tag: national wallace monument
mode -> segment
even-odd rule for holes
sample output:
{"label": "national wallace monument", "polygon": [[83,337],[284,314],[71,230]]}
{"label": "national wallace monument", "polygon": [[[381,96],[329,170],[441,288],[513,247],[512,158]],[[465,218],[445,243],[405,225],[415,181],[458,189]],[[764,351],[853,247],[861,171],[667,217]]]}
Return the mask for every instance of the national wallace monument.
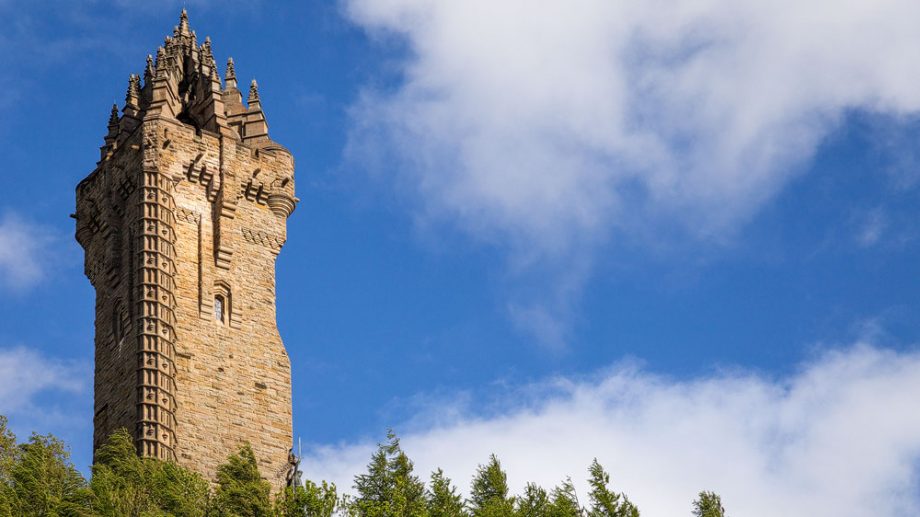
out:
{"label": "national wallace monument", "polygon": [[292,440],[291,372],[289,359],[277,329],[275,305],[275,260],[286,240],[286,221],[296,206],[292,153],[270,139],[256,84],[253,80],[244,106],[231,58],[222,84],[208,38],[200,45],[183,9],[178,27],[147,61],[143,77],[131,75],[123,108],[113,107],[98,165],[76,188],[76,238],[85,251],[85,272],[96,291],[95,323],[94,450],[116,429],[126,428],[133,433],[139,455],[177,462],[214,480],[217,465],[244,442],[252,444],[261,471],[276,487],[284,483]]}

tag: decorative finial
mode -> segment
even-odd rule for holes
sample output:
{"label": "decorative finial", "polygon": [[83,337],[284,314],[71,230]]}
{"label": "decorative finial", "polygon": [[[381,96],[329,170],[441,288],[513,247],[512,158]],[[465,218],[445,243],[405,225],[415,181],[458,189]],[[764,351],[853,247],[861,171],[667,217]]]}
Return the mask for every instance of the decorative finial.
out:
{"label": "decorative finial", "polygon": [[185,8],[183,8],[180,15],[180,22],[178,28],[178,34],[189,35],[189,24],[187,12]]}
{"label": "decorative finial", "polygon": [[226,77],[229,81],[231,79],[236,80],[235,71],[233,57],[229,57],[227,62],[226,73]]}
{"label": "decorative finial", "polygon": [[146,65],[144,77],[144,82],[146,86],[154,76],[155,72],[152,55],[148,54],[146,58]]}
{"label": "decorative finial", "polygon": [[250,86],[249,95],[247,102],[251,104],[252,103],[258,103],[259,101],[258,85],[255,79],[253,79]]}
{"label": "decorative finial", "polygon": [[139,76],[136,74],[131,74],[129,77],[128,90],[127,88],[125,103],[126,101],[126,107],[128,106],[136,108],[138,105],[140,89],[139,86]]}
{"label": "decorative finial", "polygon": [[202,60],[206,63],[210,60],[210,56],[212,56],[212,48],[211,44],[210,37],[206,37],[204,43],[200,47],[200,51],[205,58]]}
{"label": "decorative finial", "polygon": [[119,111],[117,103],[113,103],[108,123],[108,127],[111,128],[118,125],[119,121]]}

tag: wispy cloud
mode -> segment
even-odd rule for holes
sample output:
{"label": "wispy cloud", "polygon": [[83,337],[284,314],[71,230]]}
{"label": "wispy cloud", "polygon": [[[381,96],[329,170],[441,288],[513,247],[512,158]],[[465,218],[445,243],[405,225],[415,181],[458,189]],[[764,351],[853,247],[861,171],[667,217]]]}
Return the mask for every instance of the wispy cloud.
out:
{"label": "wispy cloud", "polygon": [[888,222],[885,212],[877,208],[863,215],[858,223],[856,238],[857,243],[863,247],[870,247],[878,243],[887,228]]}
{"label": "wispy cloud", "polygon": [[0,218],[0,286],[20,290],[30,287],[41,281],[45,275],[49,262],[47,254],[48,248],[54,240],[52,233],[45,227],[28,222],[15,215],[7,213]]}
{"label": "wispy cloud", "polygon": [[86,448],[90,442],[92,431],[92,395],[90,391],[92,376],[92,361],[80,359],[64,359],[24,346],[11,347],[0,347],[0,405],[0,414],[7,416],[11,428],[20,440],[24,440],[31,432],[52,433],[68,442],[74,448],[76,461],[82,466],[88,465],[90,458]]}
{"label": "wispy cloud", "polygon": [[[920,510],[918,463],[920,459],[920,414],[916,410],[916,397],[920,390],[920,352],[900,353],[863,344],[844,350],[827,352],[784,379],[774,379],[747,372],[722,373],[692,380],[675,380],[654,375],[632,365],[621,365],[591,379],[557,378],[519,391],[507,399],[504,409],[483,415],[466,398],[457,406],[448,401],[429,418],[417,418],[416,422],[436,422],[433,427],[417,426],[401,434],[403,445],[423,476],[439,465],[465,490],[476,466],[495,451],[507,468],[512,486],[519,490],[527,480],[553,486],[570,474],[583,492],[586,467],[595,456],[611,471],[616,488],[626,491],[647,517],[689,515],[689,503],[700,489],[718,490],[732,515],[758,516],[851,517],[870,515],[885,517],[917,515]],[[315,448],[303,463],[309,477],[332,479],[345,489],[352,485],[352,475],[363,471],[374,445],[369,442]]]}
{"label": "wispy cloud", "polygon": [[[363,167],[385,171],[388,182],[400,185],[421,217],[459,227],[470,235],[509,251],[512,261],[540,271],[544,282],[584,283],[600,247],[614,235],[684,235],[717,241],[729,236],[804,167],[823,140],[852,109],[889,114],[914,113],[920,106],[920,33],[916,32],[920,6],[909,0],[781,1],[722,0],[618,2],[585,0],[571,2],[391,0],[345,0],[349,17],[381,41],[397,40],[405,53],[396,87],[368,88],[353,108],[348,158]],[[568,304],[550,301],[524,313],[564,314]],[[563,295],[552,287],[539,298],[550,299]],[[563,290],[564,296],[577,296],[578,290]],[[546,319],[532,318],[542,328]]]}
{"label": "wispy cloud", "polygon": [[[86,380],[90,378],[87,365],[83,363],[58,359],[46,356],[34,350],[24,347],[14,347],[12,348],[0,348],[0,377],[3,381],[0,385],[0,414],[11,415],[36,412],[35,397],[47,392],[65,392],[78,393],[86,390]],[[51,407],[47,407],[38,412],[43,412]]]}

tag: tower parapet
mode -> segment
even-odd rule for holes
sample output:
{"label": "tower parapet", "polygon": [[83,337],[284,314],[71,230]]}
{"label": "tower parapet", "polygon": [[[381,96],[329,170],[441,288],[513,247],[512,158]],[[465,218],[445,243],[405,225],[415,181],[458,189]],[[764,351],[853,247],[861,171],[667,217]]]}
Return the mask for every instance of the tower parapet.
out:
{"label": "tower parapet", "polygon": [[113,106],[97,167],[77,186],[76,237],[85,252],[85,272],[96,290],[96,347],[94,447],[121,426],[133,430],[139,454],[179,462],[213,478],[217,464],[244,441],[251,442],[269,479],[283,476],[292,435],[290,364],[276,326],[274,262],[286,239],[286,220],[296,205],[293,158],[287,149],[271,140],[255,80],[244,105],[231,59],[228,64],[226,84],[223,88],[209,37],[200,45],[183,9],[179,23],[154,55],[148,55],[143,75],[130,74],[123,107]]}

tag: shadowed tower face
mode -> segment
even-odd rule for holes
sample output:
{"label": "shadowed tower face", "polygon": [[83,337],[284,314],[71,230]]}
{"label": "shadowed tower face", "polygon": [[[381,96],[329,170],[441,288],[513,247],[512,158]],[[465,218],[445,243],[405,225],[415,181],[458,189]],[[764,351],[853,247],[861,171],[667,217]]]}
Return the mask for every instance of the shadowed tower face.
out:
{"label": "shadowed tower face", "polygon": [[292,439],[290,363],[275,322],[275,260],[286,238],[286,220],[295,207],[293,159],[289,151],[270,139],[255,80],[251,82],[244,105],[231,59],[222,86],[208,38],[200,45],[183,9],[179,24],[146,64],[144,76],[131,75],[123,109],[113,106],[99,164],[77,187],[76,238],[85,250],[85,272],[96,291],[94,449],[119,427],[132,431],[140,455],[175,461],[214,479],[216,466],[245,441],[252,444],[264,476],[278,484],[282,483]]}

